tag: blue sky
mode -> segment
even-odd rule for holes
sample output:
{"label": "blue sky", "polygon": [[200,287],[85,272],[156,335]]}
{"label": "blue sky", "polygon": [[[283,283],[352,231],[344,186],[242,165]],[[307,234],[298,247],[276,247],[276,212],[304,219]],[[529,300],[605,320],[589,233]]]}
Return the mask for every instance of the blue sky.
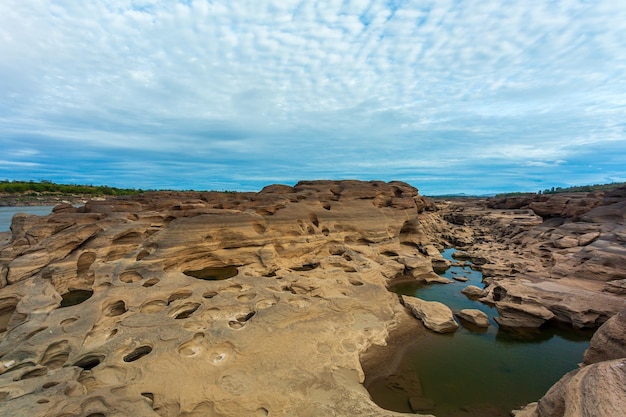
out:
{"label": "blue sky", "polygon": [[548,187],[626,181],[626,1],[473,0],[437,1],[318,0],[158,1],[136,0],[3,0],[0,4],[0,179],[19,179],[144,188],[257,190],[270,183],[292,184],[303,179],[371,179],[407,181],[428,195],[456,192],[487,193],[511,190],[534,191]]}

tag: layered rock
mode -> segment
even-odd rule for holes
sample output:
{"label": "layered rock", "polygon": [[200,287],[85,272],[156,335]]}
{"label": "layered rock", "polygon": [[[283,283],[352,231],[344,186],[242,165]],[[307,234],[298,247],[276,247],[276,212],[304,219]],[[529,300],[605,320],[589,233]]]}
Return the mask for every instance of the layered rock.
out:
{"label": "layered rock", "polygon": [[626,309],[611,318],[595,332],[590,342],[589,348],[584,352],[583,365],[588,365],[604,361],[616,359],[626,358]]}
{"label": "layered rock", "polygon": [[614,316],[599,328],[592,338],[589,349],[585,352],[584,361],[581,368],[568,373],[549,389],[547,393],[536,403],[530,404],[522,410],[513,414],[517,417],[579,417],[588,416],[621,417],[626,409],[626,331],[626,309]]}
{"label": "layered rock", "polygon": [[442,216],[451,224],[447,234],[449,241],[468,243],[460,246],[465,258],[469,258],[476,268],[480,268],[487,286],[480,300],[495,305],[501,316],[501,324],[509,326],[537,327],[550,320],[556,320],[578,328],[599,326],[626,306],[624,283],[626,279],[626,187],[604,193],[581,193],[546,195],[531,195],[485,200],[438,201]]}
{"label": "layered rock", "polygon": [[124,199],[90,202],[79,208],[61,204],[47,217],[15,216],[10,243],[0,248],[0,408],[9,415],[203,416],[282,415],[392,416],[372,402],[362,384],[364,377],[358,356],[373,344],[384,344],[389,331],[408,319],[408,313],[386,286],[398,276],[435,276],[429,252],[441,244],[432,231],[440,224],[430,202],[419,196],[416,189],[400,182],[321,181],[300,183],[295,186],[270,186],[258,193],[152,193]]}
{"label": "layered rock", "polygon": [[[451,245],[464,249],[460,257],[482,270],[487,286],[472,294],[496,306],[502,326],[529,327],[556,320],[578,327],[597,327],[624,308],[624,208],[626,197],[618,192],[591,195],[562,202],[531,198],[524,202],[467,201],[434,203],[420,196],[415,188],[401,182],[313,181],[290,186],[272,185],[258,193],[176,192],[146,193],[130,198],[88,202],[80,208],[61,203],[49,217],[15,216],[9,241],[0,239],[0,408],[10,415],[144,415],[148,416],[333,415],[377,416],[394,415],[375,406],[364,387],[360,355],[374,345],[383,345],[391,331],[414,319],[386,287],[399,280],[422,282],[444,281],[435,273],[450,266],[438,251]],[[439,330],[458,326],[448,308]],[[428,406],[414,400],[414,410]]]}
{"label": "layered rock", "polygon": [[401,298],[403,304],[410,309],[413,314],[423,322],[425,327],[439,333],[455,332],[459,327],[458,323],[455,320],[452,312],[449,307],[439,302],[431,301],[425,301],[415,297],[403,295]]}
{"label": "layered rock", "polygon": [[475,309],[463,309],[458,312],[455,315],[459,318],[475,326],[480,327],[489,327],[489,320],[487,314],[479,310]]}

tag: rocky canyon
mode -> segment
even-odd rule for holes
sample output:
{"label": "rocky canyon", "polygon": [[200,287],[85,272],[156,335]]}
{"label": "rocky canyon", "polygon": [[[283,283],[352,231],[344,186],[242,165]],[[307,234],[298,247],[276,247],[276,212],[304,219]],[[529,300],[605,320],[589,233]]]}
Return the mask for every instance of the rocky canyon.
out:
{"label": "rocky canyon", "polygon": [[[455,258],[483,272],[484,285],[463,292],[498,309],[497,325],[509,331],[535,329],[555,323],[575,328],[599,328],[579,369],[565,376],[539,401],[516,413],[521,416],[608,416],[624,407],[626,376],[624,321],[626,305],[626,187],[606,192],[519,196],[495,199],[428,199],[405,182],[303,181],[294,186],[271,185],[256,193],[222,192],[152,192],[106,200],[91,200],[80,206],[59,203],[49,216],[15,215],[10,232],[0,235],[0,409],[6,415],[69,417],[74,416],[402,416],[375,405],[364,385],[366,371],[379,367],[375,352],[392,348],[401,340],[426,331],[454,332],[459,325],[455,316],[481,324],[483,319],[469,311],[457,312],[389,292],[388,288],[401,280],[447,285],[438,273],[451,265],[440,253],[445,248],[456,247]],[[584,411],[601,402],[605,415]]]}

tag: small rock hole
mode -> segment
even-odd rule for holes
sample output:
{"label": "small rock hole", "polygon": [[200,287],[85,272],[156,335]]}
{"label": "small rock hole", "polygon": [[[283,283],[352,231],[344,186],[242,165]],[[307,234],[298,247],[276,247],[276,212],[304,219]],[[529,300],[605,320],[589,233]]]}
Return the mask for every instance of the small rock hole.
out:
{"label": "small rock hole", "polygon": [[152,352],[152,347],[150,346],[142,346],[137,348],[130,353],[125,356],[124,355],[123,361],[126,362],[132,362],[137,360],[147,355]]}
{"label": "small rock hole", "polygon": [[159,282],[159,280],[155,278],[151,278],[142,284],[143,287],[149,287],[153,286]]}
{"label": "small rock hole", "polygon": [[183,271],[184,274],[198,279],[209,280],[222,280],[234,277],[238,274],[238,267],[230,265],[232,266],[216,267],[208,267],[198,270],[189,270]]}
{"label": "small rock hole", "polygon": [[107,306],[104,310],[104,315],[109,317],[113,317],[121,315],[127,312],[126,306],[124,301],[123,300],[119,300]]}
{"label": "small rock hole", "polygon": [[74,365],[79,367],[85,370],[90,370],[94,368],[100,364],[104,358],[104,356],[102,355],[88,355],[78,360]]}
{"label": "small rock hole", "polygon": [[68,307],[80,304],[88,299],[93,295],[93,291],[89,290],[70,290],[70,291],[62,295],[62,300],[60,304],[60,308]]}
{"label": "small rock hole", "polygon": [[189,306],[176,314],[173,319],[186,319],[190,317],[199,307],[201,305],[197,304],[196,304]]}

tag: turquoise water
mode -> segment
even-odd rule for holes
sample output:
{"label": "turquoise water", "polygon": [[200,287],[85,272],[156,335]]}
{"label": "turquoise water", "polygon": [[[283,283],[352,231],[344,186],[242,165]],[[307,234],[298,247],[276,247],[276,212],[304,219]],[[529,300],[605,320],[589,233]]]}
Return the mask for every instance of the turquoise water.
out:
{"label": "turquoise water", "polygon": [[[403,412],[411,412],[408,402],[409,396],[421,396],[434,400],[435,408],[427,412],[440,417],[465,416],[508,416],[510,411],[521,405],[537,400],[557,381],[566,373],[576,368],[579,363],[592,335],[592,331],[578,331],[555,326],[542,328],[540,332],[521,334],[500,330],[493,319],[497,313],[495,309],[476,301],[472,301],[460,292],[466,285],[473,285],[483,288],[480,273],[467,266],[451,268],[441,275],[451,278],[456,274],[468,277],[470,281],[447,284],[433,284],[424,286],[400,285],[392,289],[396,293],[417,296],[425,300],[442,302],[455,311],[467,308],[479,309],[490,317],[490,327],[486,330],[466,328],[459,320],[461,327],[457,332],[443,335],[429,332],[406,351],[397,368],[389,370],[391,374],[400,375],[405,379],[419,379],[423,393],[408,393],[386,386],[383,380],[374,381],[367,387],[374,401],[385,408]],[[449,259],[453,250],[446,250],[443,256]]]}
{"label": "turquoise water", "polygon": [[54,206],[29,206],[27,207],[0,207],[0,232],[10,231],[11,221],[13,217],[16,213],[24,213],[43,216],[50,214]]}

